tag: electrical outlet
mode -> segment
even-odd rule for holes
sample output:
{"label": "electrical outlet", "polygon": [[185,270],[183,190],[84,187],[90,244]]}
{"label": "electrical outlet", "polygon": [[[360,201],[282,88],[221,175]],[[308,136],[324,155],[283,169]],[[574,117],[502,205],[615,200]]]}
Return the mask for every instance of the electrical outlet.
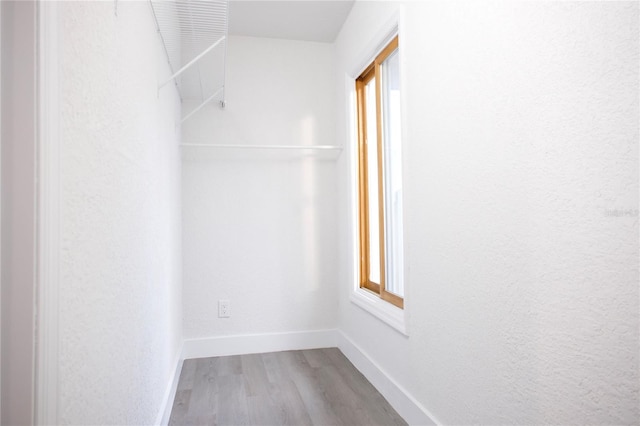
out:
{"label": "electrical outlet", "polygon": [[228,300],[219,300],[218,305],[219,310],[218,311],[218,316],[221,318],[226,318],[230,317],[230,301]]}

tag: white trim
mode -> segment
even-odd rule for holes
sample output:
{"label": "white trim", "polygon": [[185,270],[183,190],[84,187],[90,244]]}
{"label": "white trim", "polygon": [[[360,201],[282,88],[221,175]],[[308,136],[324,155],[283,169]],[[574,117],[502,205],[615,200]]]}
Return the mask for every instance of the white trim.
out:
{"label": "white trim", "polygon": [[[350,281],[353,285],[350,295],[350,301],[404,335],[408,337],[407,317],[410,304],[408,303],[407,262],[403,258],[405,298],[405,304],[404,309],[400,309],[365,290],[359,288],[359,252],[358,241],[357,168],[357,120],[354,81],[392,39],[398,34],[402,40],[403,34],[403,14],[404,10],[401,6],[375,34],[365,48],[358,54],[345,75],[345,90],[347,126],[347,146],[349,174],[349,199],[351,230],[350,236],[351,258],[351,274]],[[404,56],[403,49],[400,47],[401,75],[401,87],[405,86]],[[404,125],[405,117],[403,113],[403,146],[405,142],[406,129]],[[403,175],[403,186],[407,178]],[[408,239],[403,238],[404,245]],[[402,108],[407,110],[403,102]],[[408,252],[405,246],[404,253]]]}
{"label": "white trim", "polygon": [[41,0],[37,4],[38,11],[37,84],[37,223],[36,270],[37,278],[36,301],[36,318],[37,322],[36,341],[35,401],[35,423],[39,425],[58,424],[58,304],[60,228],[59,207],[59,129],[58,14],[57,3]]}
{"label": "white trim", "polygon": [[175,365],[174,371],[166,389],[158,414],[156,418],[155,425],[166,426],[169,422],[172,408],[175,397],[184,360],[181,355],[182,351],[181,347],[176,354],[174,365]]}
{"label": "white trim", "polygon": [[333,347],[337,347],[337,330],[333,329],[323,330],[277,333],[223,336],[197,339],[186,339],[183,346],[182,358],[187,359],[245,354],[260,353]]}
{"label": "white trim", "polygon": [[350,301],[406,336],[408,335],[405,319],[405,314],[404,310],[397,307],[366,290],[357,287],[350,295]]}
{"label": "white trim", "polygon": [[351,64],[351,66],[347,66],[349,75],[354,81],[364,70],[399,32],[399,24],[401,20],[400,16],[401,12],[397,11],[384,25],[381,26],[379,30]]}
{"label": "white trim", "polygon": [[[409,223],[407,210],[404,208],[408,193],[413,182],[406,166],[405,158],[409,158],[408,147],[411,141],[408,123],[410,119],[408,114],[407,95],[410,89],[407,85],[406,49],[399,49],[400,71],[401,103],[402,119],[401,117],[402,134],[402,184],[403,188],[402,192],[403,218],[402,216],[403,230],[403,266],[404,304],[405,320],[408,322],[409,315],[411,311],[412,302],[411,297],[411,278],[409,261],[406,254],[411,252],[409,245],[409,238],[406,238],[407,223]],[[405,10],[404,6],[400,6],[397,17],[398,21],[398,32],[399,40],[406,39],[405,14]]]}
{"label": "white trim", "polygon": [[349,360],[371,383],[387,400],[390,404],[403,418],[409,425],[438,425],[442,424],[405,389],[391,377],[369,356],[346,335],[341,330],[338,334],[338,348]]}

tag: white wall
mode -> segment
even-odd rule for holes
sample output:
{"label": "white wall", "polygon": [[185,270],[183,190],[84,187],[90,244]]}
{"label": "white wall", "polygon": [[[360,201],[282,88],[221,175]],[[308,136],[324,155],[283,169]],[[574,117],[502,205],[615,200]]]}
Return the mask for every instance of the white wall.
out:
{"label": "white wall", "polygon": [[[183,232],[184,332],[186,338],[203,338],[215,336],[315,330],[333,328],[337,325],[335,252],[336,240],[336,194],[335,162],[309,158],[292,158],[287,151],[226,151],[207,149],[183,148]],[[211,143],[215,144],[330,145],[335,141],[333,62],[333,46],[329,44],[240,37],[230,37],[227,63],[226,108],[222,111],[214,102],[183,124],[183,142]],[[217,304],[218,299],[230,299],[231,318],[218,319]],[[185,113],[195,106],[184,104]]]}
{"label": "white wall", "polygon": [[2,325],[2,381],[1,386],[2,424],[32,424],[34,312],[35,185],[35,33],[36,11],[34,2],[2,2],[2,226],[2,317],[0,321]]}
{"label": "white wall", "polygon": [[[405,244],[409,338],[404,337],[348,301],[354,279],[351,252],[353,233],[349,185],[340,185],[340,311],[342,331],[443,424],[502,423],[607,424],[636,422],[639,416],[638,375],[638,4],[633,2],[517,3],[410,2],[406,3],[357,2],[337,41],[338,143],[348,144],[345,120],[345,76],[380,28],[402,7],[404,19],[400,43],[404,51],[405,141]],[[346,152],[339,161],[340,182],[347,183],[351,158]]]}
{"label": "white wall", "polygon": [[166,389],[172,377],[181,341],[181,307],[179,114],[180,106],[176,91],[170,86],[158,92],[158,83],[170,75],[166,60],[148,2],[118,2],[117,18],[114,12],[114,2],[60,2],[59,7],[61,42],[61,234],[59,415],[61,424],[150,424],[156,421]]}

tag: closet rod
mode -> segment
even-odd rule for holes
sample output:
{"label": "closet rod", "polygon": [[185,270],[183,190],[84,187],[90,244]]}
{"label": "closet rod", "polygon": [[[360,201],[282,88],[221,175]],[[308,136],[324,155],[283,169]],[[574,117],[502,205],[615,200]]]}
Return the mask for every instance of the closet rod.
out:
{"label": "closet rod", "polygon": [[268,149],[303,150],[342,150],[342,147],[338,146],[324,145],[302,146],[280,145],[244,145],[222,144],[189,143],[182,143],[181,146],[190,147],[205,147],[218,148],[241,149]]}

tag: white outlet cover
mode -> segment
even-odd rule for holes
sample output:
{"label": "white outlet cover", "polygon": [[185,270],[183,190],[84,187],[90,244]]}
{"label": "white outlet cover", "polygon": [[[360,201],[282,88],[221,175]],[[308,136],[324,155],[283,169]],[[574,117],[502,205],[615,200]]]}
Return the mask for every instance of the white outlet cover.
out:
{"label": "white outlet cover", "polygon": [[230,317],[230,301],[228,300],[219,300],[218,305],[218,317],[221,318],[226,318]]}

